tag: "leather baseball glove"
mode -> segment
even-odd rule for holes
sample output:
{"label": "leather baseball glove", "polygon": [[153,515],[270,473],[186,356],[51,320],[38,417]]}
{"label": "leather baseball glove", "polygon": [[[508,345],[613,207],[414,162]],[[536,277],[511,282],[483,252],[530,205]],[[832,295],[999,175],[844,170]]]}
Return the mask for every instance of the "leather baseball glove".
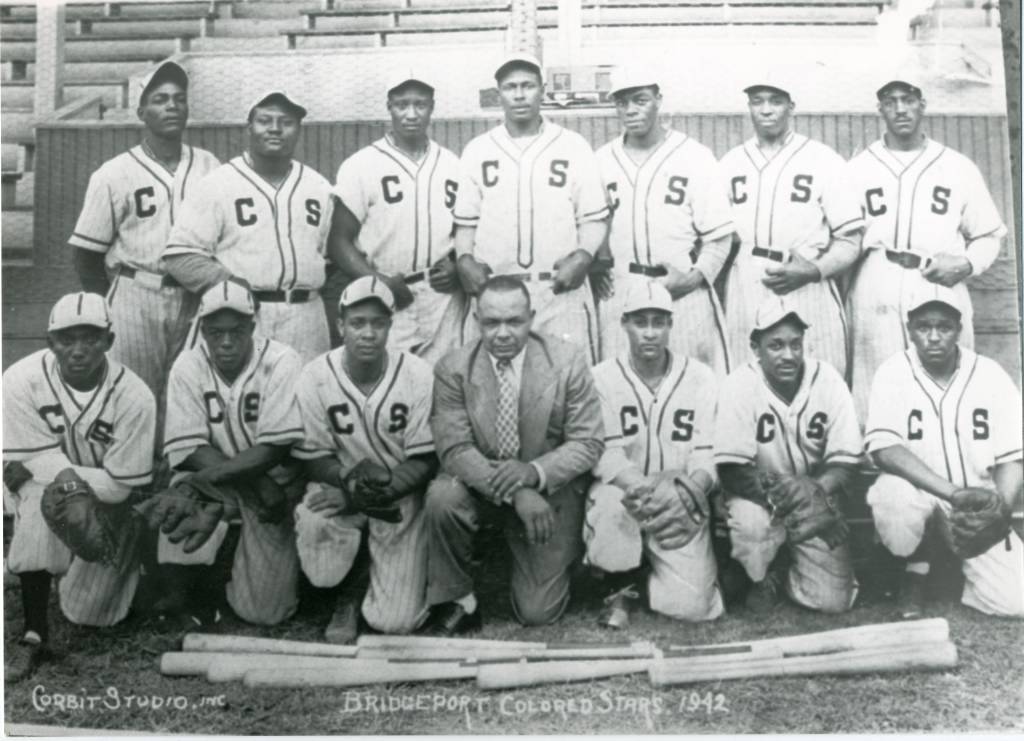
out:
{"label": "leather baseball glove", "polygon": [[1009,535],[1011,525],[1010,510],[1002,496],[995,490],[973,487],[960,489],[954,493],[951,502],[953,508],[948,518],[950,545],[954,553],[962,559],[973,558],[985,552]]}
{"label": "leather baseball glove", "polygon": [[369,517],[392,523],[402,522],[402,516],[400,509],[395,504],[397,497],[391,489],[391,474],[387,469],[364,458],[352,468],[342,479],[341,487],[348,501],[347,512],[361,512]]}
{"label": "leather baseball glove", "polygon": [[90,485],[71,468],[66,468],[59,473],[52,482],[45,487],[41,502],[41,512],[48,526],[76,557],[86,561],[112,565],[119,564],[137,544],[138,528],[127,506],[104,503],[94,493]]}
{"label": "leather baseball glove", "polygon": [[181,543],[184,553],[191,553],[199,548],[211,537],[224,514],[223,494],[213,485],[198,476],[186,475],[167,489],[156,493],[135,507],[136,512],[140,515],[150,529],[158,529],[165,534],[171,543]]}
{"label": "leather baseball glove", "polygon": [[808,476],[789,476],[762,472],[761,484],[771,507],[773,521],[785,524],[789,542],[800,543],[820,536],[831,549],[845,542],[849,533],[847,525],[834,495],[826,491],[818,481]]}
{"label": "leather baseball glove", "polygon": [[674,550],[684,547],[698,535],[711,515],[706,495],[701,488],[687,476],[681,474],[663,479],[655,486],[647,483],[631,488],[622,501],[627,510],[640,524],[642,529],[657,541],[664,550]]}

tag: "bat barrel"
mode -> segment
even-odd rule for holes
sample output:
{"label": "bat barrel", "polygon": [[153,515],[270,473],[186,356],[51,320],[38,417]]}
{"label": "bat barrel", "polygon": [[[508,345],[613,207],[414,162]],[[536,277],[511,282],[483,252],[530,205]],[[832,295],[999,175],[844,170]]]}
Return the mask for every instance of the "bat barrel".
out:
{"label": "bat barrel", "polygon": [[182,641],[183,651],[192,652],[202,651],[244,653],[263,653],[344,657],[354,657],[357,652],[357,646],[341,646],[332,644],[256,637],[250,636],[190,633],[185,635]]}

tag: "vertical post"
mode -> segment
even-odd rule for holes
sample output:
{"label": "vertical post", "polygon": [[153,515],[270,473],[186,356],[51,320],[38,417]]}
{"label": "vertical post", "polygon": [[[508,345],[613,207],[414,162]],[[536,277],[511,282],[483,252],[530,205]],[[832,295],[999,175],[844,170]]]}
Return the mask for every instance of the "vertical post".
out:
{"label": "vertical post", "polygon": [[569,65],[576,65],[580,64],[582,26],[582,0],[559,0],[558,5],[558,35],[560,50]]}
{"label": "vertical post", "polygon": [[511,14],[508,41],[508,51],[524,51],[532,53],[540,57],[540,40],[537,27],[537,13],[536,0],[511,0]]}
{"label": "vertical post", "polygon": [[34,101],[34,112],[36,119],[44,118],[52,114],[62,104],[62,87],[64,72],[64,48],[65,8],[64,4],[48,3],[38,3],[36,9],[36,47]]}

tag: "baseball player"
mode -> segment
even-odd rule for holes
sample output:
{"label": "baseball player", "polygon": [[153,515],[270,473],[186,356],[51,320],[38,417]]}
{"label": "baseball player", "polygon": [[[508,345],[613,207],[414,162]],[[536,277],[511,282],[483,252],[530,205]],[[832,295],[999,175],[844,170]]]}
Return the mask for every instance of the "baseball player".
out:
{"label": "baseball player", "polygon": [[[251,623],[273,625],[289,618],[297,608],[298,561],[290,506],[300,499],[304,485],[295,462],[289,456],[291,445],[303,439],[303,428],[294,386],[303,366],[297,353],[285,344],[254,336],[257,308],[250,292],[239,284],[225,281],[209,289],[202,297],[197,314],[202,341],[180,355],[171,370],[168,388],[168,411],[164,450],[173,471],[192,471],[218,487],[241,518],[241,532],[226,593],[227,602],[238,616]],[[221,595],[210,598],[209,575],[197,565],[211,565],[228,529],[223,521],[211,541],[197,553],[187,554],[161,534],[158,546],[158,562],[170,565],[177,586],[208,599],[194,601],[188,612],[201,624],[208,621]]]}
{"label": "baseball player", "polygon": [[74,556],[45,523],[40,506],[45,487],[69,469],[88,484],[99,501],[110,504],[125,502],[134,488],[147,484],[152,478],[156,407],[152,392],[137,375],[106,355],[115,340],[104,298],[91,292],[65,295],[52,308],[47,329],[48,347],[15,363],[3,374],[4,478],[15,512],[15,527],[7,558],[7,569],[20,577],[25,627],[18,648],[7,657],[8,679],[25,677],[47,653],[48,633],[47,607],[52,576],[62,577],[58,587],[61,612],[74,624],[110,627],[126,616],[138,581],[137,563],[133,558],[111,565],[84,561]]}
{"label": "baseball player", "polygon": [[726,316],[731,357],[738,365],[750,359],[749,334],[758,305],[773,295],[786,295],[801,316],[814,318],[814,326],[807,329],[804,349],[807,355],[830,363],[845,377],[847,371],[848,329],[844,305],[835,281],[858,257],[863,221],[855,190],[849,185],[846,162],[830,147],[791,130],[791,117],[795,108],[789,85],[775,81],[770,75],[744,89],[756,135],[724,156],[722,163],[740,244],[726,283]]}
{"label": "baseball player", "polygon": [[543,118],[539,111],[545,88],[540,62],[530,54],[516,53],[507,58],[494,73],[504,111],[504,123],[469,142],[462,155],[454,215],[456,227],[455,242],[459,274],[466,292],[475,297],[489,275],[510,274],[526,282],[536,314],[535,329],[584,346],[593,362],[597,360],[597,318],[586,276],[593,256],[607,234],[606,221],[609,212],[595,155],[583,137]]}
{"label": "baseball player", "polygon": [[69,241],[83,289],[106,295],[116,334],[110,357],[138,374],[152,390],[162,411],[168,368],[185,342],[194,306],[183,287],[166,270],[161,261],[161,253],[186,197],[190,197],[201,179],[220,164],[211,152],[183,143],[182,138],[188,119],[188,76],[182,67],[168,60],[142,81],[139,93],[137,115],[145,126],[140,144],[104,163],[90,178],[83,207]]}
{"label": "baseball player", "polygon": [[[386,346],[396,302],[386,283],[371,275],[352,281],[339,300],[339,330],[343,338],[343,346],[322,355],[305,367],[297,385],[306,438],[293,451],[293,456],[305,460],[311,484],[295,512],[298,550],[302,569],[315,587],[337,586],[351,568],[365,530],[371,560],[369,589],[361,606],[361,617],[372,629],[390,633],[408,633],[426,619],[426,537],[422,523],[423,491],[438,467],[428,421],[431,403],[432,371],[428,363],[409,353],[387,351]],[[342,600],[325,633],[330,642],[347,642],[355,637],[358,609]],[[377,487],[377,497],[365,499],[360,481],[370,480]]]}
{"label": "baseball player", "polygon": [[452,247],[453,215],[457,185],[458,157],[429,138],[427,132],[434,106],[434,86],[410,73],[402,73],[389,84],[386,104],[392,120],[391,131],[345,160],[338,169],[334,191],[340,203],[335,203],[333,236],[341,242],[335,250],[342,256],[341,268],[351,276],[376,275],[387,283],[398,301],[389,337],[392,349],[412,352],[432,362],[461,342],[466,300],[458,281]]}
{"label": "baseball player", "polygon": [[[732,558],[741,564],[754,585],[747,597],[747,606],[756,609],[773,605],[783,579],[786,593],[801,606],[826,612],[840,612],[851,608],[858,589],[843,531],[845,526],[835,500],[843,491],[864,447],[851,396],[840,374],[829,363],[804,357],[803,339],[808,323],[793,307],[788,297],[772,296],[756,311],[749,341],[757,359],[740,366],[724,381],[719,395],[714,443],[714,458],[725,497]],[[821,525],[810,538],[806,529],[812,524]]]}
{"label": "baseball player", "polygon": [[677,355],[698,359],[723,375],[729,370],[722,309],[712,286],[728,256],[733,231],[732,216],[719,179],[718,163],[710,150],[688,135],[663,128],[658,121],[662,98],[655,76],[626,71],[615,76],[611,90],[625,134],[605,145],[596,153],[613,212],[608,242],[612,259],[613,293],[599,303],[602,360],[621,357],[629,347],[621,321],[624,298],[631,286],[655,280],[667,288],[676,304],[670,347]]}
{"label": "baseball player", "polygon": [[651,609],[675,618],[694,621],[714,619],[723,613],[723,601],[716,583],[716,567],[711,543],[707,496],[716,482],[711,441],[717,391],[714,373],[700,361],[677,355],[668,349],[677,304],[661,284],[651,281],[633,286],[622,304],[621,324],[628,338],[629,350],[617,358],[606,359],[592,369],[605,421],[605,450],[593,472],[597,480],[589,489],[583,531],[587,563],[608,574],[605,581],[614,582],[602,624],[618,629],[628,625],[630,582],[645,555],[650,567],[647,587]]}
{"label": "baseball player", "polygon": [[164,254],[169,272],[190,291],[199,294],[223,280],[237,280],[249,287],[262,307],[257,319],[257,334],[294,347],[306,363],[330,347],[326,316],[317,295],[325,279],[325,254],[333,207],[329,182],[312,168],[292,159],[306,109],[282,91],[273,91],[258,97],[249,110],[247,151],[210,173],[192,193],[169,236]]}
{"label": "baseball player", "polygon": [[926,281],[954,288],[960,294],[963,311],[960,346],[973,348],[973,310],[964,280],[984,272],[998,256],[1006,230],[977,166],[963,155],[921,133],[926,106],[921,88],[911,82],[894,78],[876,92],[887,133],[851,160],[851,172],[866,221],[862,259],[853,275],[849,298],[853,343],[852,387],[860,415],[865,413],[872,376],[884,360],[910,346],[904,321],[909,293]]}
{"label": "baseball player", "polygon": [[913,346],[888,358],[879,368],[872,384],[865,438],[867,450],[882,472],[866,495],[880,539],[893,554],[907,559],[899,606],[903,617],[919,617],[924,610],[928,573],[952,522],[955,535],[960,490],[968,486],[997,491],[1003,503],[1006,536],[982,552],[961,556],[965,582],[962,603],[987,614],[1024,617],[1024,550],[1019,531],[1009,529],[1009,512],[1020,511],[1024,471],[1022,460],[1021,394],[1005,371],[995,362],[960,345],[965,306],[962,292],[933,283],[924,283],[907,296],[907,336]]}

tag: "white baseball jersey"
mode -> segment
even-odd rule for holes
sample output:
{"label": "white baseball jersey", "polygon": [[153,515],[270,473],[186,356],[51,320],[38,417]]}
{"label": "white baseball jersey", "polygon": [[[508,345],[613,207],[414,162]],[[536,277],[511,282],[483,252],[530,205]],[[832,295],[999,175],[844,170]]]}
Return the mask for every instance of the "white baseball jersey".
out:
{"label": "white baseball jersey", "polygon": [[[850,234],[864,227],[856,192],[850,183],[846,163],[832,148],[800,134],[790,133],[781,149],[768,159],[753,138],[728,152],[721,162],[741,246],[728,276],[726,317],[733,360],[744,360],[750,357],[749,336],[757,306],[774,293],[762,284],[766,268],[783,264],[793,254],[813,261],[828,250],[832,237]],[[847,324],[843,305],[835,283],[830,279],[808,284],[788,295],[801,315],[812,319],[805,341],[808,354],[821,358],[845,374],[847,343]]]}
{"label": "white baseball jersey", "polygon": [[850,393],[838,372],[827,363],[806,358],[801,386],[789,405],[771,388],[756,361],[745,364],[729,375],[720,389],[714,439],[714,459],[716,463],[753,464],[762,469],[788,475],[814,475],[821,465],[831,463],[856,464],[864,448]]}
{"label": "white baseball jersey", "polygon": [[872,452],[896,445],[905,446],[938,475],[958,486],[993,487],[992,468],[999,463],[1022,460],[1022,418],[1020,393],[1007,373],[994,361],[961,347],[958,370],[945,388],[935,383],[922,366],[914,348],[894,355],[879,368],[872,385],[865,437],[867,451]]}
{"label": "white baseball jersey", "polygon": [[729,235],[733,231],[732,216],[720,181],[719,166],[711,150],[683,133],[672,130],[640,166],[626,152],[622,136],[599,148],[597,156],[612,213],[608,242],[614,262],[615,294],[600,304],[601,338],[601,357],[607,360],[628,353],[628,342],[620,323],[624,299],[632,282],[650,279],[629,271],[630,264],[652,267],[665,262],[686,273],[693,265],[705,276],[706,285],[676,302],[676,315],[687,319],[673,324],[670,346],[677,354],[698,359],[723,373],[727,371],[723,313],[711,288],[728,255],[729,244],[711,245],[713,241]]}

